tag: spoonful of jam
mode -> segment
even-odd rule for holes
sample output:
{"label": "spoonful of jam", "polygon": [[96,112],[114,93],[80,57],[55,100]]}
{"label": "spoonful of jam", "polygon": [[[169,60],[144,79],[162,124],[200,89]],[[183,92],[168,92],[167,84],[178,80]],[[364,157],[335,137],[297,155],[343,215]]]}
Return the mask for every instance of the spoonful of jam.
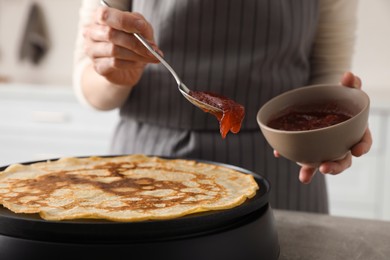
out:
{"label": "spoonful of jam", "polygon": [[203,111],[210,113],[216,117],[220,124],[220,131],[222,138],[225,138],[228,132],[237,133],[239,132],[241,128],[242,122],[245,116],[245,108],[238,103],[224,96],[209,92],[194,91],[190,91],[190,95],[194,97],[198,100],[200,100],[204,103],[210,104],[212,107],[216,107],[220,109],[220,111],[216,111],[208,110],[203,108]]}

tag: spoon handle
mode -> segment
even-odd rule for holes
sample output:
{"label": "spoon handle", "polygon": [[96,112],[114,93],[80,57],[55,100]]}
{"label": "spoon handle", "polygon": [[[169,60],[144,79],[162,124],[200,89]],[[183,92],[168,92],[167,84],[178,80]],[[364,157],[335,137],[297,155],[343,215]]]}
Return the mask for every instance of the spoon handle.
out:
{"label": "spoon handle", "polygon": [[[178,85],[181,85],[182,83],[180,79],[174,70],[165,60],[160,54],[153,49],[153,48],[147,41],[143,36],[137,33],[133,33],[133,34],[151,53],[168,69],[175,79]],[[190,91],[185,91],[188,92]]]}

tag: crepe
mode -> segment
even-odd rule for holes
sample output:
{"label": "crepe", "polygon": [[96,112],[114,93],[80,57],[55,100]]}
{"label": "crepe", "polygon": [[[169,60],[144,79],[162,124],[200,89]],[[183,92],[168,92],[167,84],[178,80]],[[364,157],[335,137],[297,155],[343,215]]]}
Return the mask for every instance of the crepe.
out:
{"label": "crepe", "polygon": [[62,158],[58,160],[41,162],[26,165],[16,164],[10,166],[0,173],[0,204],[16,213],[37,213],[46,220],[59,220],[88,218],[103,219],[115,221],[138,221],[158,219],[171,219],[199,212],[215,210],[229,209],[242,204],[245,200],[254,196],[259,188],[253,176],[222,166],[181,159],[165,159],[140,155],[127,155],[111,157]]}

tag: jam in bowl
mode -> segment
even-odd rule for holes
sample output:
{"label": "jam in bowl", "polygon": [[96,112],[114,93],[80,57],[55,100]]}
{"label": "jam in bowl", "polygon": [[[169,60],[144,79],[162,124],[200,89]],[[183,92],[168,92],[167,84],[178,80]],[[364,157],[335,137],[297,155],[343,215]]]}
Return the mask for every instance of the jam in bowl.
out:
{"label": "jam in bowl", "polygon": [[267,125],[272,128],[289,131],[301,131],[318,129],[331,126],[345,121],[352,118],[352,113],[348,112],[348,110],[343,108],[339,105],[334,102],[329,103],[307,105],[303,106],[293,106],[286,109],[277,116],[269,121]]}

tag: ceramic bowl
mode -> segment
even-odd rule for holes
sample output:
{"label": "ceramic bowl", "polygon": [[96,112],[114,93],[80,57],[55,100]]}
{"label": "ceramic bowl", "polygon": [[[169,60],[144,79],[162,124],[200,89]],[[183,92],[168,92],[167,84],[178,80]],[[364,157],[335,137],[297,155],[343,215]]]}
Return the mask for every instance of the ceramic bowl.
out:
{"label": "ceramic bowl", "polygon": [[[352,146],[360,141],[365,131],[368,121],[370,100],[367,94],[361,90],[353,88],[343,87],[339,85],[313,85],[295,89],[281,94],[270,100],[259,109],[257,116],[257,121],[264,136],[267,141],[272,148],[279,152],[280,155],[295,162],[316,165],[324,161],[329,161],[336,160],[345,156],[349,151]],[[292,107],[307,105],[311,107],[317,104],[329,103],[334,103],[347,110],[351,117],[345,121],[334,125],[312,130],[295,131],[283,130],[279,130],[268,126],[269,121],[282,113]]]}

